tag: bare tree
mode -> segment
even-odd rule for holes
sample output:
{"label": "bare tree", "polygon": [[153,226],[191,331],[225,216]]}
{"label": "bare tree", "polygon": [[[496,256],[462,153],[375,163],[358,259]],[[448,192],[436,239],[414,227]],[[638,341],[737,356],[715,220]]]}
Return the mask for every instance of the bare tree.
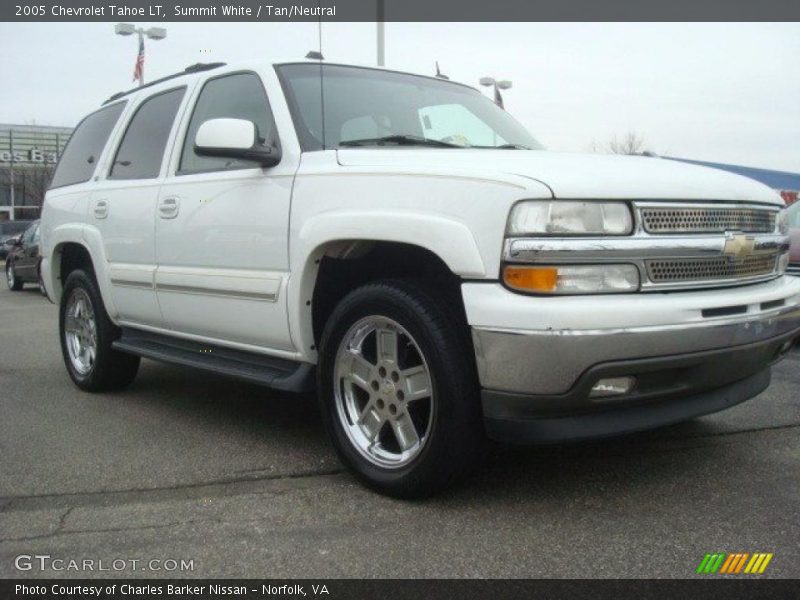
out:
{"label": "bare tree", "polygon": [[593,141],[590,146],[590,151],[600,153],[607,153],[631,155],[635,155],[642,154],[646,149],[646,145],[643,137],[634,132],[630,132],[621,138],[615,136],[608,142],[603,144]]}
{"label": "bare tree", "polygon": [[18,177],[19,170],[15,175],[15,179],[21,179],[18,185],[21,189],[21,205],[34,206],[41,207],[46,192],[49,186],[54,170],[54,166],[47,164],[45,165],[37,165],[33,167],[22,170],[22,177]]}

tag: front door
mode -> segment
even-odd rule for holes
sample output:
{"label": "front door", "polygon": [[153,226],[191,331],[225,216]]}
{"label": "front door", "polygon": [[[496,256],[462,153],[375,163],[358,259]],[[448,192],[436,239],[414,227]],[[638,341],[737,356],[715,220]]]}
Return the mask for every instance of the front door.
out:
{"label": "front door", "polygon": [[255,123],[260,136],[266,140],[277,140],[277,134],[268,100],[260,76],[252,72],[240,72],[209,79],[201,88],[186,127],[183,143],[176,146],[177,168],[167,178],[159,193],[156,223],[156,289],[166,328],[177,334],[249,349],[293,350],[289,335],[285,293],[288,276],[288,225],[292,180],[296,166],[286,159],[274,167],[264,168],[250,161],[201,156],[194,152],[195,135],[202,122],[217,118],[246,119]]}

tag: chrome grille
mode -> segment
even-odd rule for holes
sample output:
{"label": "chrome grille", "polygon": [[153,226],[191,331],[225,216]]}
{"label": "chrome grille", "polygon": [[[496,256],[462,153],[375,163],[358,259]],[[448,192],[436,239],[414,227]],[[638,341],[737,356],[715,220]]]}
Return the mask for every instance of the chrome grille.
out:
{"label": "chrome grille", "polygon": [[700,281],[742,279],[770,275],[775,271],[776,263],[776,256],[774,255],[752,256],[739,261],[732,261],[726,257],[695,259],[681,259],[655,260],[645,261],[649,278],[654,283],[670,283]]}
{"label": "chrome grille", "polygon": [[642,224],[646,232],[656,234],[685,233],[720,233],[728,231],[738,231],[750,233],[770,233],[774,231],[776,211],[747,208],[725,207],[714,208],[700,207],[647,207],[641,209]]}

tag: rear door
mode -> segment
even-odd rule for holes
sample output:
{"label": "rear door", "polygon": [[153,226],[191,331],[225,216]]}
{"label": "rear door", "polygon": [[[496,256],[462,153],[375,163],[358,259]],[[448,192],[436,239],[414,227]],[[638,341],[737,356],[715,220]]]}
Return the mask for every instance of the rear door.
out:
{"label": "rear door", "polygon": [[38,278],[36,270],[38,259],[39,229],[39,223],[35,221],[23,234],[21,239],[22,245],[19,249],[14,264],[16,276],[27,281],[33,280]]}
{"label": "rear door", "polygon": [[266,168],[251,161],[201,156],[194,152],[195,136],[200,125],[209,119],[224,118],[246,119],[255,123],[260,136],[267,140],[277,140],[277,133],[269,101],[260,75],[251,71],[230,73],[210,78],[200,85],[192,108],[187,115],[176,145],[172,168],[160,191],[156,222],[157,293],[166,326],[177,334],[252,349],[294,350],[289,334],[285,292],[288,275],[288,223],[293,175],[297,167],[296,159],[284,158],[277,166]]}
{"label": "rear door", "polygon": [[186,85],[154,93],[142,99],[136,107],[113,154],[105,178],[96,184],[90,200],[89,223],[99,230],[110,277],[112,299],[117,311],[117,318],[121,324],[159,327],[163,324],[154,289],[154,274],[156,268],[154,226],[159,189],[163,178],[164,157],[174,134],[176,117],[186,96]]}

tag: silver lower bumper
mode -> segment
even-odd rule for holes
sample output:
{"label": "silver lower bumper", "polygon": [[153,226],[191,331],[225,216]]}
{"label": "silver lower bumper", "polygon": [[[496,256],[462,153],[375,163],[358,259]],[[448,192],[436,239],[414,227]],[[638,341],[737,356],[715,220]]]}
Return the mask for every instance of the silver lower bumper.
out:
{"label": "silver lower bumper", "polygon": [[493,390],[535,395],[552,395],[567,393],[583,373],[593,366],[607,362],[659,357],[735,347],[795,333],[800,336],[800,306],[794,305],[780,309],[770,310],[757,315],[739,315],[735,317],[674,325],[589,330],[581,329],[515,330],[480,327],[473,327],[472,332],[480,381],[483,388]]}

